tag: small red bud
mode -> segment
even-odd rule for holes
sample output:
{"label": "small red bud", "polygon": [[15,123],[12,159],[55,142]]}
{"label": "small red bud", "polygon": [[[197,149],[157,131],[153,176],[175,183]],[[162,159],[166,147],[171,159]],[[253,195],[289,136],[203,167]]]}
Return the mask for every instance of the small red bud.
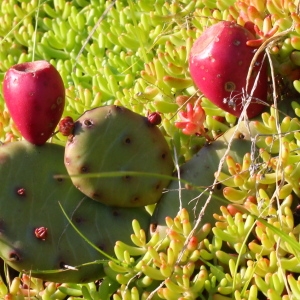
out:
{"label": "small red bud", "polygon": [[36,228],[34,232],[36,237],[37,238],[43,240],[45,240],[47,236],[48,230],[48,228],[44,227],[39,227],[37,228]]}
{"label": "small red bud", "polygon": [[147,117],[149,122],[151,125],[159,125],[161,122],[162,121],[161,116],[159,112],[153,112],[149,114],[148,115]]}
{"label": "small red bud", "polygon": [[17,190],[17,194],[20,196],[25,196],[26,194],[26,192],[24,188],[18,188]]}
{"label": "small red bud", "polygon": [[59,132],[61,132],[63,136],[68,136],[72,133],[74,126],[74,122],[72,118],[73,117],[68,116],[62,119],[61,119],[58,126],[59,126]]}

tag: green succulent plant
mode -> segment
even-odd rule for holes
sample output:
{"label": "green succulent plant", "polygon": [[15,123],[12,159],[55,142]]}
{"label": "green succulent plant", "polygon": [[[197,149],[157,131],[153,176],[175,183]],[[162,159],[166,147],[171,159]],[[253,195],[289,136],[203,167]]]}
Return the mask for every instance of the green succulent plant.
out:
{"label": "green succulent plant", "polygon": [[[15,278],[3,277],[0,283],[0,298],[5,299],[210,299],[285,299],[300,299],[299,274],[299,202],[300,194],[299,149],[300,105],[297,101],[300,90],[300,8],[297,1],[223,0],[147,0],[129,1],[115,0],[105,1],[67,0],[37,1],[2,0],[0,7],[0,81],[11,66],[17,63],[41,59],[50,61],[61,74],[66,88],[66,104],[63,117],[70,116],[76,121],[85,111],[104,105],[121,105],[143,116],[159,111],[162,121],[159,127],[173,153],[179,178],[171,183],[174,189],[164,195],[161,203],[146,208],[152,216],[152,224],[147,233],[136,219],[132,221],[133,233],[124,240],[117,241],[114,248],[114,258],[105,264],[103,277],[91,283],[62,283],[46,282],[24,273]],[[250,46],[257,47],[257,54],[264,52],[269,63],[269,106],[262,115],[254,120],[240,120],[212,104],[194,85],[188,70],[189,53],[194,41],[209,26],[223,20],[233,21],[242,26],[250,26],[258,38],[249,42]],[[0,142],[5,145],[22,139],[0,94]],[[207,144],[224,145],[207,173],[194,175],[195,182],[186,174],[193,163],[208,155],[196,156],[206,151]],[[244,124],[247,139],[245,151],[230,138],[224,141],[227,132],[233,132],[237,123]],[[210,203],[209,209],[202,211],[199,218],[191,201],[199,195]],[[197,123],[200,134],[183,134],[182,122]],[[50,139],[53,144],[66,145],[67,138],[58,132]],[[167,205],[173,198],[179,203],[171,213]],[[212,184],[200,185],[208,174]],[[164,209],[164,198],[169,202]],[[211,185],[217,189],[214,194]],[[180,170],[185,170],[181,178]]]}

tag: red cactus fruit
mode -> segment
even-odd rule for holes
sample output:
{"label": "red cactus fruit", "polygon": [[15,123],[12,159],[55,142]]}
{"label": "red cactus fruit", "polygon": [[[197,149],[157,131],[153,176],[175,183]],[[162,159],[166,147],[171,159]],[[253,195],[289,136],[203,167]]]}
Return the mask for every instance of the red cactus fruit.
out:
{"label": "red cactus fruit", "polygon": [[48,61],[39,61],[29,62],[18,64],[13,66],[6,72],[3,84],[3,95],[8,109],[13,120],[24,138],[33,144],[40,145],[44,144],[52,134],[62,115],[65,102],[65,90],[62,78],[54,66],[47,62]]}
{"label": "red cactus fruit", "polygon": [[[247,41],[255,39],[255,36],[247,29],[233,22],[225,21],[221,21],[205,30],[201,36],[195,42],[190,52],[189,65],[191,76],[195,84],[206,97],[220,108],[238,117],[240,116],[243,109],[244,100],[251,100],[246,112],[248,117],[251,118],[261,113],[265,106],[263,104],[267,99],[268,77],[268,73],[266,61],[263,61],[263,55],[260,55],[253,68],[248,85],[246,86],[247,75],[253,58],[257,49],[246,45]],[[253,86],[255,86],[252,96],[251,95]]]}

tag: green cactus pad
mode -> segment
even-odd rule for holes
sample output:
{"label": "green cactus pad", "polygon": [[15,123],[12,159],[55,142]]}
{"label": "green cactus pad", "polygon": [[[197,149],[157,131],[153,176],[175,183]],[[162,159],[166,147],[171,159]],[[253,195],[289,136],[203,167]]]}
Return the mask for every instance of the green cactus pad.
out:
{"label": "green cactus pad", "polygon": [[[25,141],[19,141],[0,146],[0,255],[7,264],[17,270],[48,281],[61,282],[88,282],[103,277],[103,266],[101,261],[108,259],[89,244],[76,232],[63,213],[59,203],[80,232],[96,246],[112,256],[116,240],[125,239],[130,243],[130,233],[132,229],[132,220],[137,219],[143,228],[147,228],[149,224],[149,216],[144,208],[119,208],[109,207],[90,199],[75,188],[69,178],[64,165],[64,147],[53,144],[47,144],[37,147]],[[99,264],[88,264],[98,260]],[[72,270],[66,266],[76,267]]]}
{"label": "green cactus pad", "polygon": [[[201,224],[210,223],[214,222],[213,213],[220,213],[220,206],[229,204],[230,202],[224,198],[222,190],[222,184],[217,184],[213,191],[211,188],[215,180],[214,173],[218,171],[219,164],[224,155],[229,155],[233,157],[236,162],[241,162],[244,154],[251,151],[251,137],[255,133],[251,123],[248,128],[243,121],[229,130],[215,141],[205,146],[187,162],[180,167],[180,178],[189,184],[181,183],[181,187],[178,181],[172,181],[168,187],[168,192],[165,193],[156,206],[151,220],[150,231],[150,235],[157,231],[164,236],[166,228],[165,219],[168,216],[172,218],[176,216],[179,209],[184,208],[188,210],[191,222],[197,220],[202,209],[210,195],[211,190],[211,199],[201,219]],[[222,171],[227,171],[225,162],[222,167]],[[232,138],[232,143],[228,152],[229,143]]]}
{"label": "green cactus pad", "polygon": [[[159,128],[151,124],[148,119],[123,107],[113,105],[95,108],[84,113],[75,123],[73,134],[67,142],[65,153],[65,165],[75,186],[89,197],[104,204],[123,207],[138,207],[156,203],[161,196],[163,190],[168,184],[170,180],[162,176],[172,176],[173,166],[173,160],[167,143]],[[99,177],[105,172],[114,172],[112,177]]]}

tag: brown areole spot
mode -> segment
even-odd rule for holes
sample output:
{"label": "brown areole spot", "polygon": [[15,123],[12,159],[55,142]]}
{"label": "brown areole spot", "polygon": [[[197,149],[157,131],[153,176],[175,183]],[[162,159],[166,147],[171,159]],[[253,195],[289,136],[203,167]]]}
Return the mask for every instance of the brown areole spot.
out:
{"label": "brown areole spot", "polygon": [[88,173],[88,168],[89,167],[83,166],[80,168],[81,172],[82,173]]}
{"label": "brown areole spot", "polygon": [[124,143],[128,145],[129,143],[130,145],[132,141],[130,137],[126,137],[124,141]]}
{"label": "brown areole spot", "polygon": [[240,139],[244,139],[245,138],[244,134],[240,133],[238,135],[239,140]]}
{"label": "brown areole spot", "polygon": [[83,125],[89,128],[93,126],[93,121],[90,119],[86,119],[83,121]]}
{"label": "brown areole spot", "polygon": [[132,178],[132,176],[128,175],[127,175],[122,178],[126,181],[130,181]]}
{"label": "brown areole spot", "polygon": [[150,233],[152,234],[156,232],[157,227],[157,223],[151,223],[150,226]]}
{"label": "brown areole spot", "polygon": [[15,251],[11,251],[9,254],[9,261],[16,262],[21,261],[21,255],[17,252],[14,250]]}
{"label": "brown areole spot", "polygon": [[115,209],[112,211],[112,215],[116,217],[120,216],[120,211],[118,209]]}
{"label": "brown areole spot", "polygon": [[77,216],[75,217],[74,218],[74,222],[78,224],[79,225],[84,223],[85,221],[85,219],[83,217]]}
{"label": "brown areole spot", "polygon": [[140,197],[137,196],[133,198],[130,202],[133,203],[138,203],[140,201]]}
{"label": "brown areole spot", "polygon": [[93,193],[92,192],[91,197],[93,199],[100,200],[102,197],[101,193],[98,191],[97,191]]}
{"label": "brown areole spot", "polygon": [[56,177],[56,179],[55,177],[56,181],[60,183],[63,182],[63,178],[61,177]]}

